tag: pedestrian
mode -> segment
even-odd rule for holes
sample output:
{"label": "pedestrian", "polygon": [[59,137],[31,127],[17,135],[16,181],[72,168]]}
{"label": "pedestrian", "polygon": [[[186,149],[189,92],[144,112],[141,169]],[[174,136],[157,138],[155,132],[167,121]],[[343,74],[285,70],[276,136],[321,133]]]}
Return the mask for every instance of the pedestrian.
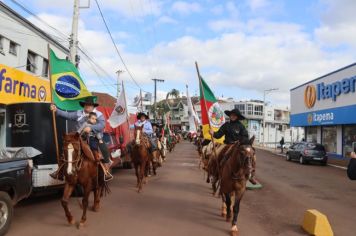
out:
{"label": "pedestrian", "polygon": [[347,173],[348,177],[352,180],[356,180],[356,156],[355,152],[352,152],[350,156],[351,158],[349,162],[348,168],[347,169]]}
{"label": "pedestrian", "polygon": [[[51,104],[50,109],[56,113],[56,115],[61,117],[67,120],[71,120],[76,122],[76,130],[79,130],[84,124],[88,123],[89,115],[92,112],[96,113],[97,118],[96,123],[90,126],[85,127],[82,131],[88,134],[92,132],[97,134],[102,133],[105,127],[106,122],[104,117],[102,113],[95,108],[100,105],[95,102],[94,97],[88,97],[83,101],[79,102],[83,109],[84,110],[73,111],[69,112],[58,109],[54,104]],[[110,154],[106,144],[103,142],[98,144],[100,150],[103,156],[103,162],[107,170],[107,172],[111,165],[110,160]],[[53,178],[63,180],[63,173],[62,168],[49,175]],[[104,174],[109,177],[109,173]]]}
{"label": "pedestrian", "polygon": [[284,137],[282,137],[280,141],[281,153],[284,153],[284,143],[285,145]]}
{"label": "pedestrian", "polygon": [[[233,144],[237,142],[237,141],[241,144],[245,144],[249,142],[249,135],[247,130],[243,124],[239,121],[246,119],[245,118],[238,109],[234,109],[230,111],[228,110],[224,111],[224,112],[228,117],[229,115],[230,120],[222,125],[218,131],[216,132],[212,129],[209,131],[212,136],[217,139],[221,138],[225,135],[224,143],[227,144]],[[250,181],[253,184],[257,184],[257,182],[254,177],[255,169],[255,160],[253,160]],[[222,164],[227,161],[228,156],[225,156],[221,162],[221,164]]]}

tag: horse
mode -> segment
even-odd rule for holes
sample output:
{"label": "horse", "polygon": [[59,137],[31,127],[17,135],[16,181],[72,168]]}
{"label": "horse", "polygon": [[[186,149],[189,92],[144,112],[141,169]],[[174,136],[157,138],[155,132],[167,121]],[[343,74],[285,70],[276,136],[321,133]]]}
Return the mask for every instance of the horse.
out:
{"label": "horse", "polygon": [[[225,203],[226,207],[226,221],[229,222],[231,221],[231,198],[234,193],[235,199],[233,209],[233,215],[231,232],[232,236],[238,235],[237,221],[240,205],[241,200],[245,192],[246,188],[246,184],[250,176],[252,167],[251,166],[255,156],[255,149],[252,147],[255,137],[252,137],[249,142],[245,144],[235,143],[228,152],[229,158],[221,168],[220,177],[220,192],[222,196],[223,204]],[[224,217],[224,208],[222,214]]]}
{"label": "horse", "polygon": [[135,126],[135,131],[134,135],[135,139],[132,145],[131,156],[131,160],[134,165],[136,177],[137,177],[137,183],[138,193],[140,193],[142,189],[143,185],[146,181],[147,174],[150,166],[150,160],[152,159],[152,155],[149,151],[150,145],[151,145],[148,137],[142,132],[143,126],[139,127]]}
{"label": "horse", "polygon": [[86,214],[89,202],[89,197],[92,190],[94,193],[94,203],[92,210],[96,212],[99,211],[100,205],[100,198],[105,192],[109,192],[108,186],[104,179],[104,171],[99,165],[100,161],[96,160],[89,146],[86,141],[82,140],[79,133],[71,133],[63,135],[63,151],[61,168],[64,168],[65,182],[64,190],[61,202],[62,206],[64,209],[67,220],[69,224],[73,225],[76,223],[69,209],[68,204],[70,197],[77,184],[82,185],[84,192],[81,206],[83,210],[82,216],[77,228],[84,226],[86,219]]}

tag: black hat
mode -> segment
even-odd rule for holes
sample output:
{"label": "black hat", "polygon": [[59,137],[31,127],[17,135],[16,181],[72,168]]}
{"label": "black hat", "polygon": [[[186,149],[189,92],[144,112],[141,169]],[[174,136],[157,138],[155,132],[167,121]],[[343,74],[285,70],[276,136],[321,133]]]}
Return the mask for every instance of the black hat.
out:
{"label": "black hat", "polygon": [[139,119],[143,116],[145,116],[146,119],[149,119],[149,116],[142,112],[141,112],[137,114],[137,119]]}
{"label": "black hat", "polygon": [[86,97],[84,101],[81,101],[79,102],[82,107],[84,107],[86,105],[91,105],[95,107],[100,106],[98,105],[100,104],[96,103],[95,99],[96,101],[95,97],[91,96],[93,97]]}
{"label": "black hat", "polygon": [[246,119],[241,113],[239,110],[240,109],[234,108],[236,109],[230,110],[232,111],[226,110],[224,112],[227,116],[231,116],[229,115],[234,114],[239,117],[240,120],[242,120]]}

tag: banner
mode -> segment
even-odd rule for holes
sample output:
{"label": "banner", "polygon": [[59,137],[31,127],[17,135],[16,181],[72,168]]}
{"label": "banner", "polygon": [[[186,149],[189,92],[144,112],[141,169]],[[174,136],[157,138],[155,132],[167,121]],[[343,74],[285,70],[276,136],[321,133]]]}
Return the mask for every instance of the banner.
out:
{"label": "banner", "polygon": [[114,109],[109,118],[108,122],[109,122],[111,127],[115,128],[126,122],[128,119],[127,107],[126,103],[125,92],[124,87],[122,82],[122,91],[119,97],[118,97],[116,105]]}
{"label": "banner", "polygon": [[43,79],[17,69],[6,66],[7,65],[0,64],[0,104],[6,104],[25,103],[30,103],[45,102],[49,103],[51,100],[50,87],[49,80]]}

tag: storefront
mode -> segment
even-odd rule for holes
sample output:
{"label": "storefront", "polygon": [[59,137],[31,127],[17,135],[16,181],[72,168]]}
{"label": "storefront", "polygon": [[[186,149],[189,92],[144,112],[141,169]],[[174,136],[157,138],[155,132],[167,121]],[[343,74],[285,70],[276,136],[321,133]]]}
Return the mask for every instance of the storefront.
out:
{"label": "storefront", "polygon": [[305,140],[309,142],[317,142],[324,145],[331,159],[342,160],[347,160],[353,149],[353,145],[356,141],[356,62],[354,64],[347,66],[292,89],[291,90],[291,125],[297,127],[305,127]]}

